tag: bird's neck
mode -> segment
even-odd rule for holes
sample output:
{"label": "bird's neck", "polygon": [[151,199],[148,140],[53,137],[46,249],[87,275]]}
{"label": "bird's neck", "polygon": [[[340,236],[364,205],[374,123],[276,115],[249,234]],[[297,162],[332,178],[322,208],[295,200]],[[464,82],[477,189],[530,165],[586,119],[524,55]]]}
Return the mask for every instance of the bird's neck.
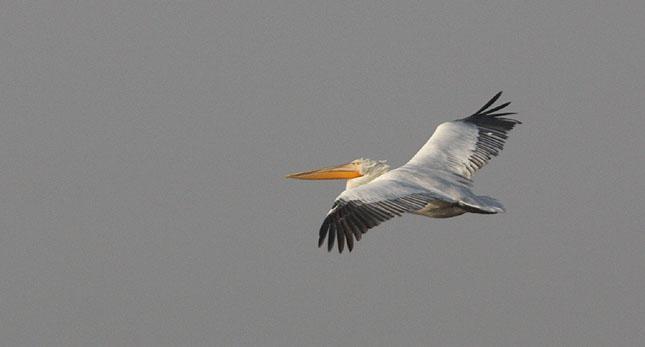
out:
{"label": "bird's neck", "polygon": [[370,182],[389,171],[390,166],[384,164],[377,167],[372,168],[371,170],[364,175],[360,177],[348,180],[346,184],[346,189],[351,189],[366,184]]}

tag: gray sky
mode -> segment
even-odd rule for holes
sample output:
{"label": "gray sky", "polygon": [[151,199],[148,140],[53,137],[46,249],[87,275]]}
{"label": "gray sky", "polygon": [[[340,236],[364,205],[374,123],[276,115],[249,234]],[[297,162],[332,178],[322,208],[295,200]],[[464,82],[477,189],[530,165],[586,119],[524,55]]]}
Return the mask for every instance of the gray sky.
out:
{"label": "gray sky", "polygon": [[[645,174],[645,6],[642,1],[454,1],[450,2],[294,1],[4,2],[0,11],[0,279],[0,337],[7,346],[307,346],[347,345],[522,346],[638,346],[645,340],[645,186],[642,181]],[[509,212],[494,216],[466,215],[442,221],[415,216],[397,218],[370,231],[351,253],[329,253],[316,247],[317,229],[344,182],[307,182],[284,180],[285,173],[367,157],[401,165],[427,140],[438,123],[471,114],[500,89],[524,124],[514,130],[504,152],[475,177],[475,191],[501,199]]]}

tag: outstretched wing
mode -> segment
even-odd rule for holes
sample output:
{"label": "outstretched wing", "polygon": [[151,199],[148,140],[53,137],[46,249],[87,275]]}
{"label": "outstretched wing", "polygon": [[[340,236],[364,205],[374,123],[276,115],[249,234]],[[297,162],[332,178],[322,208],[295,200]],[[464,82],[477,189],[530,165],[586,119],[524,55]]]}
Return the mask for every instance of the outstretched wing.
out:
{"label": "outstretched wing", "polygon": [[404,213],[420,210],[432,201],[450,199],[442,195],[410,184],[384,177],[384,178],[356,188],[344,191],[335,201],[322,224],[319,234],[319,248],[323,245],[327,237],[328,251],[332,250],[336,239],[339,253],[343,251],[345,243],[350,252],[353,248],[354,240],[359,241],[364,233],[368,230],[396,216],[400,216]]}
{"label": "outstretched wing", "polygon": [[461,119],[440,124],[426,144],[422,147],[408,163],[408,164],[421,166],[451,172],[465,178],[470,179],[477,170],[481,168],[493,157],[498,155],[501,151],[507,138],[507,133],[517,124],[522,124],[517,120],[503,117],[515,114],[510,112],[496,113],[508,106],[509,102],[490,108],[502,94],[501,90],[480,109],[471,116]]}

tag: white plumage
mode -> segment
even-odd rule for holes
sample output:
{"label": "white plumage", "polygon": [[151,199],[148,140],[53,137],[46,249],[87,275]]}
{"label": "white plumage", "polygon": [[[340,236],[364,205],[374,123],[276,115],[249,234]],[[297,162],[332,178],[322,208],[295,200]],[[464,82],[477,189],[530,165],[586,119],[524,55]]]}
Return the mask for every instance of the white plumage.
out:
{"label": "white plumage", "polygon": [[494,113],[511,104],[507,103],[488,109],[501,96],[501,91],[470,117],[440,124],[425,145],[404,165],[391,171],[384,162],[361,159],[340,166],[289,175],[288,178],[310,179],[348,178],[347,189],[338,196],[320,228],[319,247],[327,238],[328,250],[332,249],[336,239],[339,252],[343,251],[345,242],[351,252],[354,240],[358,241],[367,230],[395,216],[410,213],[436,218],[453,217],[467,212],[485,214],[504,212],[503,206],[493,198],[474,194],[471,190],[473,174],[502,150],[508,133],[519,121],[503,117],[514,113]]}

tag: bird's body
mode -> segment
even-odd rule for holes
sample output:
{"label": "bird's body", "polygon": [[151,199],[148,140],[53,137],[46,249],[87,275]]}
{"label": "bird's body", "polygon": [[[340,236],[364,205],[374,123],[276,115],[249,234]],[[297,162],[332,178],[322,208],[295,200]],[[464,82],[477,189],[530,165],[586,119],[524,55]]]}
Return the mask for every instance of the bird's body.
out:
{"label": "bird's body", "polygon": [[354,239],[358,241],[367,230],[393,217],[408,213],[435,218],[448,218],[466,213],[493,214],[504,211],[503,206],[491,197],[475,195],[472,191],[472,175],[502,150],[507,134],[519,121],[502,117],[514,113],[495,113],[511,103],[507,103],[488,109],[500,96],[500,92],[478,111],[466,118],[440,124],[425,145],[404,165],[393,170],[383,161],[360,159],[339,166],[294,174],[286,177],[302,179],[326,179],[347,178],[347,188],[336,199],[320,228],[319,247],[328,239],[328,250],[332,249],[334,241],[338,240],[338,251],[342,252],[345,242],[352,251]]}

